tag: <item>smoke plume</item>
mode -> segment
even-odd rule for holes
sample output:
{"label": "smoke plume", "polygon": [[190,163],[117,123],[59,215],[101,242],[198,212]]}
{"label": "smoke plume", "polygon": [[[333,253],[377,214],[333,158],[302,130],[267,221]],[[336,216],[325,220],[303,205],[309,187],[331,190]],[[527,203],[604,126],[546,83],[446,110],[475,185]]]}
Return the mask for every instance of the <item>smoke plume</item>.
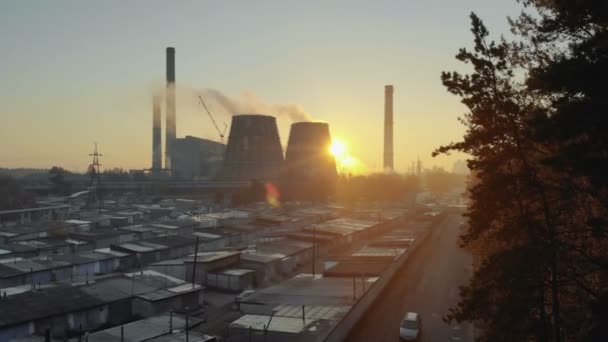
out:
{"label": "smoke plume", "polygon": [[237,97],[229,96],[216,89],[207,89],[200,93],[206,102],[213,102],[220,106],[231,115],[240,114],[267,114],[286,119],[293,122],[312,121],[311,116],[305,112],[301,106],[292,103],[284,104],[273,104],[267,103],[253,93],[248,91]]}
{"label": "smoke plume", "polygon": [[[201,110],[198,96],[201,95],[206,103],[210,108],[212,112],[221,111],[229,115],[246,114],[257,114],[270,115],[292,122],[307,122],[316,121],[299,105],[292,103],[281,104],[269,103],[265,101],[251,91],[246,91],[238,96],[230,96],[217,89],[209,89],[201,90],[178,83],[175,86],[177,100],[178,114],[186,112],[190,112],[197,113]],[[150,88],[151,95],[160,96],[163,103],[164,103],[165,86],[159,83]],[[162,106],[164,112],[164,104]]]}

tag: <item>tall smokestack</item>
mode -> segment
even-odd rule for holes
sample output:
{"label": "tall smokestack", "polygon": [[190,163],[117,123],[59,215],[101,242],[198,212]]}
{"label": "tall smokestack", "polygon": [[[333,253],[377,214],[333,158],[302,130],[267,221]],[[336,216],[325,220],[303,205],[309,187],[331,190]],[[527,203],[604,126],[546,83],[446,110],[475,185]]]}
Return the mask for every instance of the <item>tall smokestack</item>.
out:
{"label": "tall smokestack", "polygon": [[393,85],[385,85],[385,104],[384,127],[384,169],[389,171],[393,171],[394,167],[393,160]]}
{"label": "tall smokestack", "polygon": [[152,142],[152,172],[159,172],[162,168],[162,154],[161,131],[161,97],[156,94],[153,98],[153,119]]}
{"label": "tall smokestack", "polygon": [[172,168],[171,161],[173,153],[173,145],[176,138],[176,110],[175,87],[175,49],[169,46],[166,50],[166,123],[165,156],[165,168],[170,169]]}

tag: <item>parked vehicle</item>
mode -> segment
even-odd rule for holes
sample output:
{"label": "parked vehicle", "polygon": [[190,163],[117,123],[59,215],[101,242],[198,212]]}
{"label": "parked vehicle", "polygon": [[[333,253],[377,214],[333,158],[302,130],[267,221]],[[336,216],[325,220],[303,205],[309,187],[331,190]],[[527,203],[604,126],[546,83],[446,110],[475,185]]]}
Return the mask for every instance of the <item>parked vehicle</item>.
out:
{"label": "parked vehicle", "polygon": [[419,314],[414,312],[407,312],[404,317],[400,325],[400,333],[399,335],[402,340],[411,341],[419,341],[421,333],[422,325],[421,319]]}

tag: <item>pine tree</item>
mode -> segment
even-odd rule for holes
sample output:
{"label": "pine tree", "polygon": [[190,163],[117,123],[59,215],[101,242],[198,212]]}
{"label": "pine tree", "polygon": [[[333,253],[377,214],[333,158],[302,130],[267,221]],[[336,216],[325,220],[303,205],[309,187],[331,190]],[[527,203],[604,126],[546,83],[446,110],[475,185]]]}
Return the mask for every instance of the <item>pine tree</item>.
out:
{"label": "pine tree", "polygon": [[544,341],[551,337],[559,342],[560,320],[558,246],[556,226],[544,175],[538,163],[546,152],[545,146],[536,143],[532,138],[529,126],[529,115],[537,110],[535,100],[516,76],[517,65],[513,64],[520,49],[504,41],[497,43],[488,40],[489,33],[479,18],[472,13],[472,31],[474,35],[474,51],[461,49],[456,58],[474,67],[473,74],[443,73],[442,80],[449,91],[461,97],[469,111],[462,120],[468,129],[463,141],[440,148],[436,153],[446,153],[452,150],[459,150],[470,154],[469,166],[476,174],[478,181],[470,191],[472,205],[468,210],[469,230],[463,237],[463,244],[474,249],[480,261],[470,285],[462,290],[462,302],[446,318],[460,320],[475,320],[485,333],[480,340],[503,341],[524,340],[532,336]]}
{"label": "pine tree", "polygon": [[463,140],[438,149],[435,154],[458,150],[471,155],[468,165],[477,178],[470,188],[472,203],[468,211],[469,229],[462,237],[462,244],[473,251],[478,261],[474,276],[469,285],[462,288],[460,305],[450,311],[446,320],[475,320],[482,341],[508,341],[533,339],[539,341],[582,340],[593,327],[589,307],[592,302],[597,313],[608,312],[605,307],[608,285],[608,245],[606,239],[608,153],[606,112],[608,102],[603,81],[608,74],[608,38],[607,33],[608,3],[596,1],[558,1],[532,0],[523,2],[538,9],[537,15],[524,14],[511,22],[520,42],[488,42],[488,31],[476,15],[471,14],[474,50],[461,49],[456,58],[473,66],[473,74],[444,73],[441,78],[449,91],[459,96],[469,110],[461,120],[468,128]]}

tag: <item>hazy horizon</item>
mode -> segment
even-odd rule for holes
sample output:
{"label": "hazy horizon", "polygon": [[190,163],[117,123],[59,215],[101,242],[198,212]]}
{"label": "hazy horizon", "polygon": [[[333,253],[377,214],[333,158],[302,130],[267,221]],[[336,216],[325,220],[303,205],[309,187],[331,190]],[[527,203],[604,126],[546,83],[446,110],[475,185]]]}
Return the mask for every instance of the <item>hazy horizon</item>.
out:
{"label": "hazy horizon", "polygon": [[[0,38],[4,44],[0,96],[4,123],[0,129],[0,167],[23,167],[46,168],[56,164],[75,171],[85,171],[95,141],[103,154],[103,168],[122,167],[126,169],[149,168],[151,163],[152,95],[155,89],[164,87],[165,47],[176,47],[176,80],[181,89],[216,89],[231,97],[252,96],[270,107],[290,104],[300,107],[314,119],[330,123],[331,135],[344,141],[351,154],[362,161],[368,171],[381,171],[382,151],[384,84],[394,84],[395,170],[403,173],[419,155],[424,164],[443,166],[449,171],[462,154],[432,159],[430,153],[441,144],[461,139],[464,129],[456,119],[466,110],[457,98],[446,91],[439,80],[441,70],[463,69],[453,57],[464,42],[471,42],[468,14],[473,10],[483,18],[494,36],[509,33],[505,13],[516,15],[520,9],[516,2],[493,4],[481,0],[445,1],[403,3],[398,1],[368,2],[337,1],[325,4],[272,2],[244,3],[181,2],[179,6],[159,1],[142,1],[86,4],[74,1],[4,3],[0,5]],[[177,93],[177,133],[179,137],[191,135],[218,141],[215,130],[194,99],[186,91]],[[278,117],[281,145],[286,146],[291,122],[285,117]],[[211,104],[219,123],[230,123],[230,116],[216,104]]]}

